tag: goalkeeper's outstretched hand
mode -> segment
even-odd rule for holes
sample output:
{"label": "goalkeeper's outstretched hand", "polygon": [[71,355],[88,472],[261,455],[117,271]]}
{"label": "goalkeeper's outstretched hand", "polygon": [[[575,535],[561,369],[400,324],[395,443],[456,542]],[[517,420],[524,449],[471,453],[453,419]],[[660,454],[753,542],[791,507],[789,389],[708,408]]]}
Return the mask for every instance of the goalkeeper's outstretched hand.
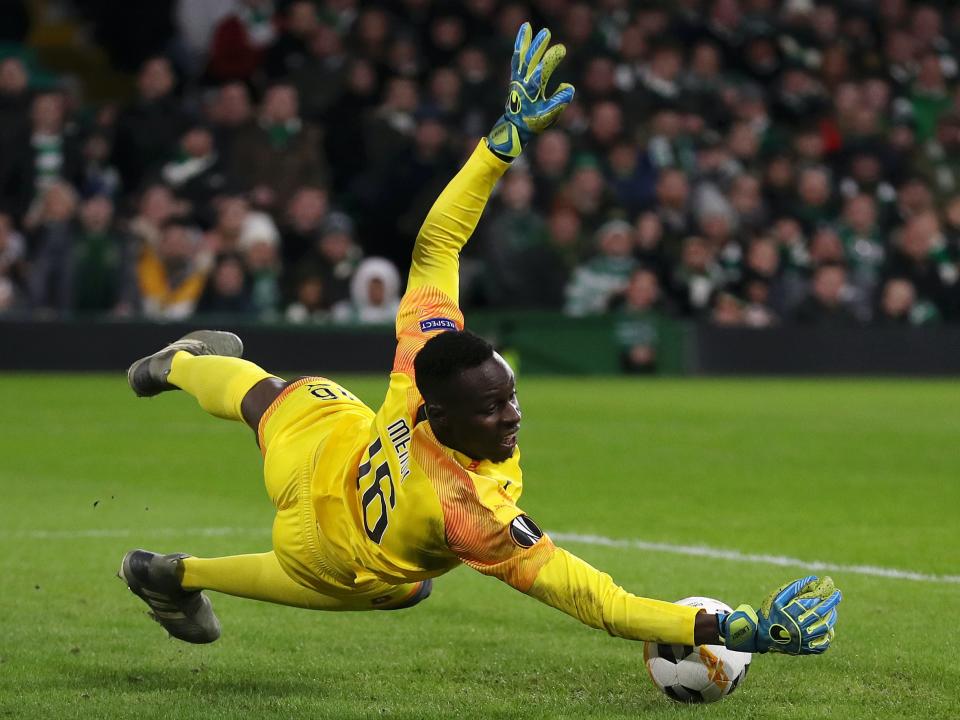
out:
{"label": "goalkeeper's outstretched hand", "polygon": [[574,87],[568,83],[561,83],[552,95],[547,96],[546,87],[553,72],[567,52],[561,43],[548,48],[551,36],[550,30],[543,28],[531,42],[532,30],[530,24],[526,21],[520,28],[515,43],[511,66],[511,81],[504,114],[497,122],[487,138],[489,148],[508,161],[518,156],[530,138],[551,126],[574,97]]}
{"label": "goalkeeper's outstretched hand", "polygon": [[828,648],[834,636],[834,628],[837,618],[836,607],[841,600],[841,593],[835,587],[830,577],[807,576],[779,588],[769,595],[757,611],[749,605],[740,605],[733,613],[718,613],[719,633],[728,649],[753,653],[778,652],[794,655],[819,654]]}

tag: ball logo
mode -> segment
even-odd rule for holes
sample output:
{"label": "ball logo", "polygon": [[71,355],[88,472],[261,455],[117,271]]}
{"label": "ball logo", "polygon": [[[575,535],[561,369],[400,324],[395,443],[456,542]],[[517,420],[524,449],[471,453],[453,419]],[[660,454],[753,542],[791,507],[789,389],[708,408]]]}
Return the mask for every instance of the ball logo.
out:
{"label": "ball logo", "polygon": [[521,109],[521,99],[519,94],[517,90],[512,90],[510,94],[509,103],[509,111],[514,114],[518,114]]}
{"label": "ball logo", "polygon": [[709,681],[713,683],[723,690],[730,684],[730,679],[726,673],[721,659],[716,655],[706,646],[699,646],[699,656],[704,666],[706,667]]}
{"label": "ball logo", "polygon": [[519,546],[523,548],[530,548],[542,538],[543,534],[539,527],[530,518],[525,515],[521,515],[514,518],[510,525],[510,535],[513,541]]}

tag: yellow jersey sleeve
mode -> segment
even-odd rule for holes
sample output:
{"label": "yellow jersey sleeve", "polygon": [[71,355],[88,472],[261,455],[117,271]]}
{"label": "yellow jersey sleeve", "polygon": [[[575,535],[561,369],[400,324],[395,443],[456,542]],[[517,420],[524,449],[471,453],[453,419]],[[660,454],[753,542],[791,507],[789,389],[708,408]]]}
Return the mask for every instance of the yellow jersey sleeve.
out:
{"label": "yellow jersey sleeve", "polygon": [[588,626],[605,630],[611,635],[636,640],[645,640],[671,644],[694,645],[694,619],[699,609],[636,596],[614,583],[611,577],[563,549],[557,548],[550,559],[540,570],[528,592],[531,596],[576,618]]}

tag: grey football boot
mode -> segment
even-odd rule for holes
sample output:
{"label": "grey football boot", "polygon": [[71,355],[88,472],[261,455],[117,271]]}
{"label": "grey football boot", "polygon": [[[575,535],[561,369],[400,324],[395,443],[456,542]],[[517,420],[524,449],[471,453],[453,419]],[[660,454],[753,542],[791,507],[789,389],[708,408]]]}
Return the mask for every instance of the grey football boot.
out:
{"label": "grey football boot", "polygon": [[184,558],[190,556],[180,553],[163,555],[139,549],[130,551],[124,556],[118,576],[125,581],[129,589],[150,607],[150,616],[166,629],[171,636],[191,643],[200,644],[213,642],[220,637],[221,627],[210,601],[202,591],[187,591],[182,588],[180,567]]}
{"label": "grey football boot", "polygon": [[127,371],[128,383],[138,397],[148,397],[177,388],[166,380],[170,372],[173,358],[177,351],[184,351],[194,355],[214,355],[232,357],[241,357],[243,352],[243,344],[240,338],[233,333],[223,331],[199,330],[188,334],[159,351],[134,362]]}

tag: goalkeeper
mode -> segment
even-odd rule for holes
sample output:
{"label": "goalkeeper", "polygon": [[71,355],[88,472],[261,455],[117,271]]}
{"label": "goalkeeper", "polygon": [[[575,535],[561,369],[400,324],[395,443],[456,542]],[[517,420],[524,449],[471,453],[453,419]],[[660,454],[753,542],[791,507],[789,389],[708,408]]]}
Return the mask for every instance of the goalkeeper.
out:
{"label": "goalkeeper", "polygon": [[556,545],[518,506],[523,484],[517,440],[521,417],[512,370],[487,342],[466,330],[458,302],[458,259],[498,179],[534,136],[550,126],[573,98],[574,88],[564,83],[548,94],[547,83],[565,52],[562,45],[549,46],[550,32],[533,33],[525,22],[516,39],[506,111],[436,201],[417,236],[408,283],[396,320],[398,346],[386,398],[376,414],[335,381],[315,376],[287,382],[242,359],[240,339],[228,332],[198,331],[131,365],[127,378],[138,397],[179,388],[194,396],[205,410],[218,417],[244,422],[254,429],[263,455],[266,489],[276,507],[271,552],[215,558],[132,550],[122,559],[121,576],[172,636],[194,643],[215,641],[221,630],[205,590],[285,605],[322,610],[391,610],[413,606],[430,596],[432,580],[462,563],[614,636],[684,645],[725,643],[731,649],[751,652],[822,653],[831,644],[840,596],[829,578],[804,577],[777,590],[757,609],[745,604],[725,616],[632,595],[603,573]]}

